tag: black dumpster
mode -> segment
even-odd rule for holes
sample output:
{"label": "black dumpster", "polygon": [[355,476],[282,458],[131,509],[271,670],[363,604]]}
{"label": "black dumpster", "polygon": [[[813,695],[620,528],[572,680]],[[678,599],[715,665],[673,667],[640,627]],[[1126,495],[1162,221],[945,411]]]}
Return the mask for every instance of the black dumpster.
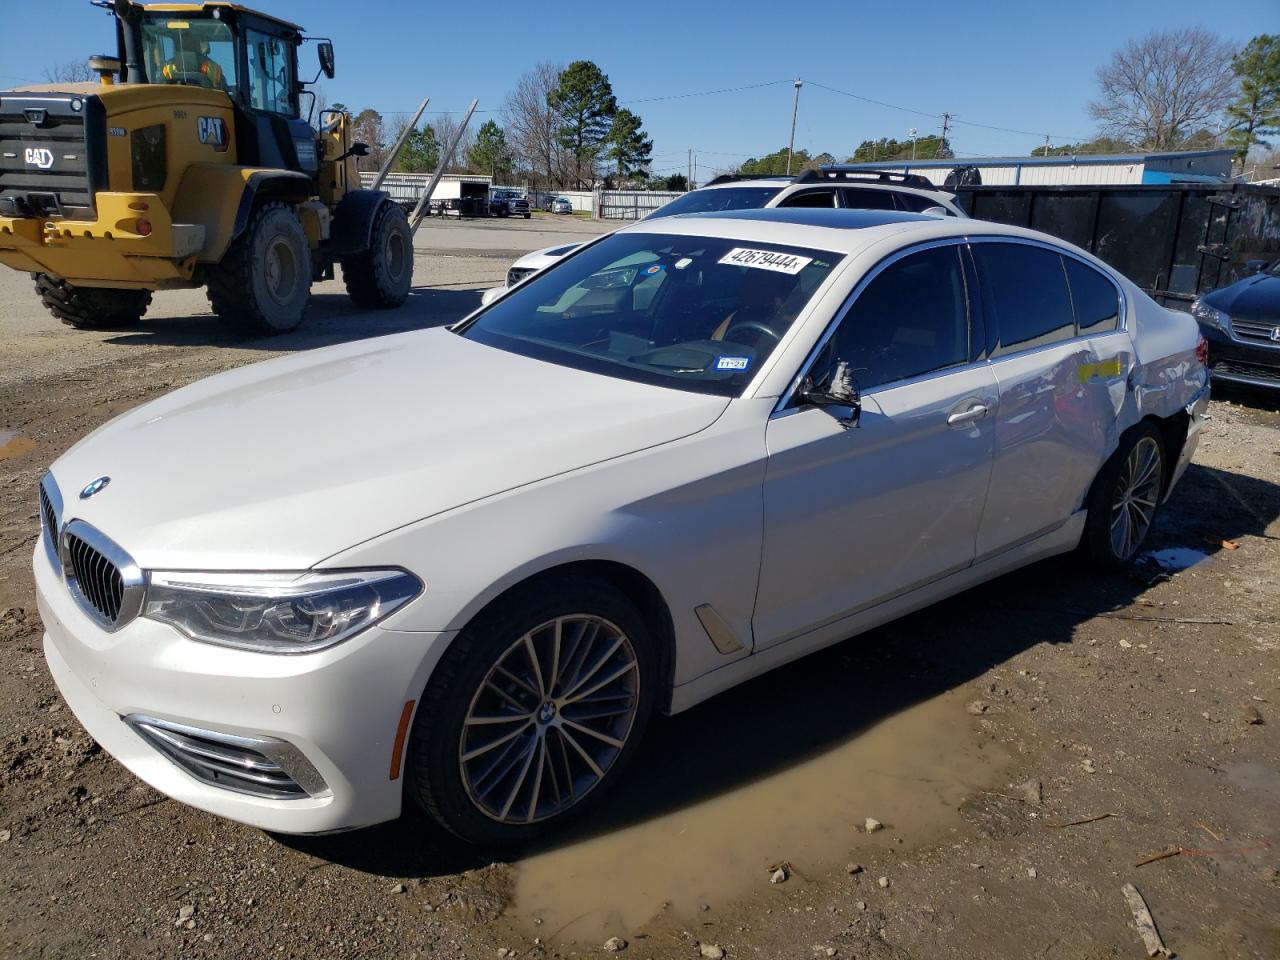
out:
{"label": "black dumpster", "polygon": [[1004,186],[957,186],[952,188],[962,206],[975,218],[1031,228],[1070,241],[1110,264],[1166,306],[1187,309],[1192,298],[1243,277],[1246,260],[1280,258],[1280,188],[1250,184],[1197,182],[1150,185]]}

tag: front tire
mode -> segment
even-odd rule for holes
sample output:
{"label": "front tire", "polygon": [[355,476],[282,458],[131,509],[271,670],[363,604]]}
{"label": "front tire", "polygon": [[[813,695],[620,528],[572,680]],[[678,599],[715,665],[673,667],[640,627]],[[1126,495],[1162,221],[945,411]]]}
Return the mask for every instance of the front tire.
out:
{"label": "front tire", "polygon": [[579,817],[601,801],[618,780],[640,740],[656,701],[658,677],[656,650],[643,619],[625,594],[602,579],[578,577],[533,583],[497,601],[459,635],[433,673],[415,718],[407,763],[406,788],[425,811],[450,832],[471,843],[496,847],[521,843]]}
{"label": "front tire", "polygon": [[[363,308],[384,309],[399,307],[407,300],[411,286],[414,266],[413,237],[406,215],[398,205],[385,202],[376,212],[371,230],[370,248],[362,254],[342,261],[343,276],[348,294],[353,303]],[[444,217],[444,209],[440,208],[440,216]]]}
{"label": "front tire", "polygon": [[48,274],[37,273],[32,275],[37,293],[46,309],[63,323],[78,329],[107,329],[131,327],[137,324],[148,308],[152,299],[151,291],[76,286]]}
{"label": "front tire", "polygon": [[1091,562],[1105,569],[1116,569],[1127,565],[1140,552],[1150,533],[1159,510],[1167,468],[1161,434],[1151,422],[1144,421],[1125,434],[1118,449],[1102,468],[1092,489],[1081,549]]}
{"label": "front tire", "polygon": [[223,323],[238,333],[270,336],[292,331],[301,324],[309,297],[312,274],[310,251],[305,232],[294,209],[286,203],[264,203],[254,212],[245,233],[232,244],[220,263],[210,269],[207,281],[207,293],[213,309]]}

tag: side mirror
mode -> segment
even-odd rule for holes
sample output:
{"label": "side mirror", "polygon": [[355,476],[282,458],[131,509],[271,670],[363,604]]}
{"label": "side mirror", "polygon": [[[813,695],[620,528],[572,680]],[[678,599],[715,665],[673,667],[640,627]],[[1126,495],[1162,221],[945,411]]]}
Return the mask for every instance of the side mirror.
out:
{"label": "side mirror", "polygon": [[1254,274],[1259,273],[1266,269],[1269,261],[1262,259],[1252,259],[1245,262],[1245,270],[1246,274]]}
{"label": "side mirror", "polygon": [[358,157],[364,157],[369,155],[370,149],[368,145],[362,142],[355,142],[349,150],[350,155]]}
{"label": "side mirror", "polygon": [[799,392],[800,399],[805,403],[826,408],[842,408],[848,411],[831,414],[848,427],[855,427],[859,425],[862,406],[860,396],[849,370],[848,362],[838,361],[829,384],[823,389],[817,389],[811,379],[807,376]]}
{"label": "side mirror", "polygon": [[317,48],[319,61],[321,70],[327,78],[333,79],[335,75],[335,58],[333,44],[327,40],[319,43]]}

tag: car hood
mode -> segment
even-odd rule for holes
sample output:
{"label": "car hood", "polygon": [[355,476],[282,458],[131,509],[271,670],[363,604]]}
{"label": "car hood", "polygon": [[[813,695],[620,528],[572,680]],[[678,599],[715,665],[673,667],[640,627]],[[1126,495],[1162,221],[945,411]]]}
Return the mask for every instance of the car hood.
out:
{"label": "car hood", "polygon": [[1246,278],[1202,297],[1203,302],[1232,316],[1276,323],[1280,323],[1280,277],[1259,274]]}
{"label": "car hood", "polygon": [[533,251],[521,257],[513,263],[512,267],[540,269],[557,261],[578,248],[582,244],[557,244],[553,246]]}
{"label": "car hood", "polygon": [[[714,423],[729,402],[724,398],[635,383],[522,357],[437,329],[362,341],[248,366],[195,383],[130,411],[81,440],[51,468],[64,501],[64,519],[81,518],[118,542],[145,569],[305,569],[346,548],[400,526],[485,497],[695,433]],[[86,483],[108,475],[110,484],[86,501],[77,496]]]}

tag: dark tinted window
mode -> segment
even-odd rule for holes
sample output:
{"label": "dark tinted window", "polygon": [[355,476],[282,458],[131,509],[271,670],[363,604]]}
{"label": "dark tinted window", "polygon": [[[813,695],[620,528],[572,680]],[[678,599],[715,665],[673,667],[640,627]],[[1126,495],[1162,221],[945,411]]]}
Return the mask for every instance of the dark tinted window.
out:
{"label": "dark tinted window", "polygon": [[835,190],[814,190],[796,194],[785,199],[778,205],[782,207],[827,208],[835,208]]}
{"label": "dark tinted window", "polygon": [[694,190],[674,199],[643,219],[693,213],[762,208],[787,184],[779,183],[778,187],[719,187]]}
{"label": "dark tinted window", "polygon": [[1103,332],[1117,329],[1119,320],[1119,298],[1114,284],[1095,269],[1071,258],[1064,258],[1079,330],[1082,334]]}
{"label": "dark tinted window", "polygon": [[972,246],[984,294],[984,303],[999,332],[999,342],[993,353],[993,357],[1071,338],[1075,333],[1074,317],[1061,256],[1043,248],[1022,244],[981,242]]}
{"label": "dark tinted window", "polygon": [[860,389],[891,382],[965,362],[968,356],[968,315],[964,276],[957,247],[952,245],[914,253],[886,267],[858,296],[835,334],[831,359],[848,361]]}
{"label": "dark tinted window", "polygon": [[843,190],[843,207],[854,209],[883,210],[893,210],[898,209],[895,205],[892,192],[873,189],[862,188],[860,189],[851,188]]}
{"label": "dark tinted window", "polygon": [[940,207],[944,206],[935,198],[925,195],[911,194],[903,192],[895,192],[894,197],[902,210],[910,212],[922,212],[927,209]]}

